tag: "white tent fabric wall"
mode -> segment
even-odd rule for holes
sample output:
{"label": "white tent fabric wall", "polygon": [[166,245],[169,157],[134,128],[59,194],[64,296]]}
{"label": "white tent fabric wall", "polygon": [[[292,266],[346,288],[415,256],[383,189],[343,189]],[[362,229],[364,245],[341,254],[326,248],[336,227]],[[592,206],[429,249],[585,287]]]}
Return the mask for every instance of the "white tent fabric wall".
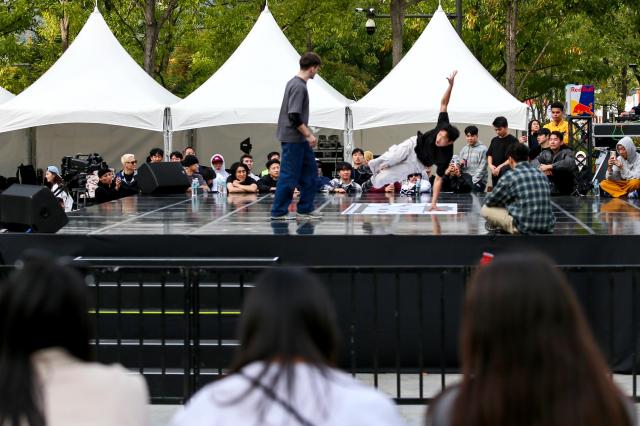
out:
{"label": "white tent fabric wall", "polygon": [[14,95],[5,89],[1,87],[0,88],[0,104],[4,103],[10,100],[16,96]]}
{"label": "white tent fabric wall", "polygon": [[130,57],[111,32],[100,13],[96,8],[69,48],[45,74],[16,97],[0,106],[0,116],[4,117],[0,125],[0,132],[51,124],[72,123],[97,123],[131,127],[162,132],[164,108],[180,100],[154,80]]}
{"label": "white tent fabric wall", "polygon": [[[266,6],[253,28],[238,48],[219,70],[200,87],[183,100],[171,107],[174,130],[196,129],[233,124],[276,124],[286,83],[298,72],[300,56],[284,35]],[[324,128],[345,129],[345,107],[351,102],[328,84],[319,75],[308,82],[310,102],[310,125]]]}
{"label": "white tent fabric wall", "polygon": [[440,5],[422,34],[405,56],[387,76],[362,99],[351,105],[355,130],[415,123],[436,123],[439,110],[440,100],[447,84],[446,77],[454,70],[459,70],[449,106],[449,113],[452,123],[473,123],[477,125],[490,125],[496,116],[506,116],[512,128],[519,129],[526,129],[526,105],[520,102],[504,89],[471,53],[455,31]]}
{"label": "white tent fabric wall", "polygon": [[[27,165],[28,161],[28,130],[19,130],[0,134],[0,175],[7,177],[14,176],[18,165],[22,163]],[[0,104],[4,103],[15,97],[13,94],[1,87],[0,88]]]}
{"label": "white tent fabric wall", "polygon": [[[155,147],[163,148],[163,136],[161,132],[118,126],[95,124],[78,124],[70,125],[63,124],[59,125],[40,126],[36,130],[36,137],[38,141],[36,152],[36,164],[38,168],[45,168],[49,165],[55,165],[60,166],[62,157],[69,155],[95,153],[100,154],[110,167],[119,170],[123,167],[120,162],[121,155],[128,153],[134,153],[139,165],[145,162],[150,150]],[[174,144],[182,149],[186,146],[185,132],[178,132],[173,135],[174,139]]]}

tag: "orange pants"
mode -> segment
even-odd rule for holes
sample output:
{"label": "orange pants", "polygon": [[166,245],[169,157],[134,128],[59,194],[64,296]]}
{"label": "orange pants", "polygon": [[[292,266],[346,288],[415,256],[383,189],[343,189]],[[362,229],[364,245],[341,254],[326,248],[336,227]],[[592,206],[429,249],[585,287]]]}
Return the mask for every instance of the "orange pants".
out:
{"label": "orange pants", "polygon": [[618,180],[620,181],[605,180],[600,183],[601,188],[612,196],[617,198],[620,197],[625,196],[630,192],[640,189],[640,179],[630,179],[628,180]]}

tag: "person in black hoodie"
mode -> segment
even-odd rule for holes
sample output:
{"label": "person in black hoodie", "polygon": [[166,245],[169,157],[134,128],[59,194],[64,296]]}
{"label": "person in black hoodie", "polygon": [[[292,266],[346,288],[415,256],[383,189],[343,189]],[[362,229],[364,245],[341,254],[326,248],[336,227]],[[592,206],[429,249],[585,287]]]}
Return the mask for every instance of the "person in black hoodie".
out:
{"label": "person in black hoodie", "polygon": [[267,162],[266,165],[268,174],[264,176],[257,181],[258,191],[261,193],[275,193],[278,178],[280,174],[280,161],[275,159]]}
{"label": "person in black hoodie", "polygon": [[576,187],[575,175],[577,170],[574,153],[568,146],[563,143],[563,133],[555,131],[549,136],[549,148],[543,149],[539,156],[531,162],[534,167],[536,167],[548,177],[551,187],[551,191],[552,195],[569,195],[573,193]]}
{"label": "person in black hoodie", "polygon": [[121,195],[119,191],[121,185],[121,181],[114,181],[114,173],[109,169],[100,169],[98,172],[99,182],[97,185],[95,192],[95,202],[98,204],[118,199]]}

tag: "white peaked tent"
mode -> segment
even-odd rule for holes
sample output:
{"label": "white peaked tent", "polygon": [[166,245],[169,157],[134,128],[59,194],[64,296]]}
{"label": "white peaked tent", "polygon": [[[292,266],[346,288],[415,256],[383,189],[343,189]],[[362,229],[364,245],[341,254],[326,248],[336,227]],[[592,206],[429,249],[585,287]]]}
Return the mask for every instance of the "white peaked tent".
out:
{"label": "white peaked tent", "polygon": [[363,98],[350,106],[353,114],[353,126],[355,130],[397,125],[431,123],[436,122],[439,111],[440,101],[447,84],[446,77],[454,70],[459,70],[448,109],[451,123],[465,123],[490,126],[496,116],[506,116],[512,129],[526,129],[527,107],[505,90],[470,52],[452,26],[442,8],[438,9],[422,34],[405,56],[383,80]]}
{"label": "white peaked tent", "polygon": [[[286,83],[298,72],[300,56],[284,35],[266,6],[253,28],[238,48],[219,70],[200,87],[183,100],[171,107],[171,112],[174,130],[182,130],[236,124],[276,124]],[[345,108],[351,101],[343,96],[319,76],[308,82],[308,88],[310,100],[310,117],[309,124],[313,126],[334,129],[345,129]]]}
{"label": "white peaked tent", "polygon": [[5,88],[0,87],[0,104],[4,103],[15,97],[13,94],[4,89]]}
{"label": "white peaked tent", "polygon": [[0,106],[0,132],[44,125],[66,123],[97,123],[159,131],[163,130],[165,108],[180,100],[155,81],[130,57],[111,32],[99,11],[95,9],[70,47],[46,73],[16,97]]}

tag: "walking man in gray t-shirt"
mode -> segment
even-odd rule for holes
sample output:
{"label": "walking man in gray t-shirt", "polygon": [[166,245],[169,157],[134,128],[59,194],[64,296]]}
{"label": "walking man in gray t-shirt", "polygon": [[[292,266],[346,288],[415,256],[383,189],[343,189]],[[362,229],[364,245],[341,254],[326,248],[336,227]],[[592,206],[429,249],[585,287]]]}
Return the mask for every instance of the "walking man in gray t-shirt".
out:
{"label": "walking man in gray t-shirt", "polygon": [[300,58],[300,72],[287,83],[278,120],[277,135],[282,147],[281,168],[271,212],[271,220],[286,220],[290,218],[287,214],[296,186],[300,189],[300,197],[297,207],[297,218],[316,219],[320,217],[313,213],[316,188],[316,181],[317,167],[313,149],[316,145],[317,140],[308,127],[309,113],[309,98],[307,88],[307,81],[314,78],[321,65],[321,59],[316,53],[308,52]]}

